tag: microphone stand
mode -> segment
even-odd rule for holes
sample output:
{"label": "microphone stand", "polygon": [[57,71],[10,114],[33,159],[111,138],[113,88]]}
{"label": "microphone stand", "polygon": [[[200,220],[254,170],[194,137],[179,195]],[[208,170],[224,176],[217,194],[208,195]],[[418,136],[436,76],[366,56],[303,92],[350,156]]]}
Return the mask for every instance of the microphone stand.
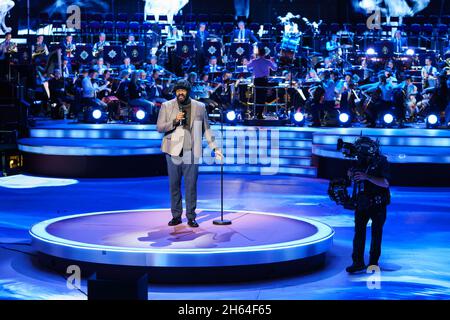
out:
{"label": "microphone stand", "polygon": [[[230,225],[233,223],[229,220],[224,220],[223,199],[223,172],[224,160],[224,156],[222,156],[221,161],[221,181],[220,185],[221,193],[221,216],[220,220],[214,220],[213,223],[215,225]],[[221,104],[221,127],[222,143],[223,141],[223,112],[223,104]]]}

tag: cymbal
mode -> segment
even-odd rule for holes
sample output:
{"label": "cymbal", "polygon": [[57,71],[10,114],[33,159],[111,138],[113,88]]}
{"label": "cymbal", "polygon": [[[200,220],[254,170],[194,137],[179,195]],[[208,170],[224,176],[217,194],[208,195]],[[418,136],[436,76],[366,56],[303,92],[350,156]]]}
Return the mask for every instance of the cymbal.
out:
{"label": "cymbal", "polygon": [[347,44],[341,45],[341,47],[345,49],[353,48],[353,45]]}
{"label": "cymbal", "polygon": [[308,46],[304,46],[303,48],[302,46],[302,49],[309,50],[314,49]]}

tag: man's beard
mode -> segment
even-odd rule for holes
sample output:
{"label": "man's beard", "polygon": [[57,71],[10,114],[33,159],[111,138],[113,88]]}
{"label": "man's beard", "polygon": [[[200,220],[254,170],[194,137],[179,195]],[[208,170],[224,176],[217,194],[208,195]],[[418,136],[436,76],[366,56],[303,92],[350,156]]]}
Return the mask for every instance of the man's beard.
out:
{"label": "man's beard", "polygon": [[184,94],[181,94],[177,95],[177,100],[179,103],[183,103],[186,102],[186,96]]}

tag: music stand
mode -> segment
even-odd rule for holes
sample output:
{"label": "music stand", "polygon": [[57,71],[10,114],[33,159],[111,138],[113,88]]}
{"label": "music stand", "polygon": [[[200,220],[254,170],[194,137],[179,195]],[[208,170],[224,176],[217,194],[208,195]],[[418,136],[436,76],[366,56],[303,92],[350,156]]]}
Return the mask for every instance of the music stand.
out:
{"label": "music stand", "polygon": [[184,59],[191,59],[195,56],[194,45],[194,41],[190,40],[188,41],[183,40],[181,41],[177,41],[176,44],[176,54],[179,58]]}
{"label": "music stand", "polygon": [[106,64],[115,65],[120,65],[122,61],[122,47],[119,45],[110,45],[108,46],[104,46],[103,57],[104,61]]}
{"label": "music stand", "polygon": [[93,46],[89,44],[86,45],[84,44],[82,45],[77,45],[76,48],[75,53],[74,60],[81,65],[88,65],[92,62],[93,58],[92,51]]}
{"label": "music stand", "polygon": [[204,41],[203,48],[205,57],[209,59],[213,56],[217,57],[219,60],[221,56],[221,43],[216,41],[206,41],[205,43]]}
{"label": "music stand", "polygon": [[251,55],[252,51],[252,45],[249,43],[243,43],[235,42],[231,44],[230,49],[230,54],[232,58],[236,61],[236,60],[240,62],[243,58],[245,58],[249,59]]}
{"label": "music stand", "polygon": [[126,56],[130,58],[131,62],[131,63],[135,63],[137,64],[142,63],[145,59],[145,49],[143,45],[136,45],[132,46],[126,46],[126,51],[125,49]]}

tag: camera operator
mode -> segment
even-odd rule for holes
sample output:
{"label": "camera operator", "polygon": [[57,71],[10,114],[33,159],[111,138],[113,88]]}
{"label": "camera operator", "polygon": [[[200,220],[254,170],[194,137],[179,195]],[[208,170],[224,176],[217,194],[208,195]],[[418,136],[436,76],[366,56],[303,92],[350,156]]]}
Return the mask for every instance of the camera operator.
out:
{"label": "camera operator", "polygon": [[352,265],[346,268],[346,272],[353,273],[366,269],[364,258],[364,254],[366,237],[366,230],[369,219],[372,219],[371,234],[372,232],[371,240],[369,265],[378,265],[378,261],[381,253],[381,247],[383,227],[386,219],[386,214],[387,206],[390,202],[389,179],[389,164],[386,157],[380,154],[379,144],[368,137],[360,137],[354,144],[357,159],[352,167],[347,172],[349,178],[354,182],[353,195],[353,199],[355,207],[355,232],[353,242]]}

